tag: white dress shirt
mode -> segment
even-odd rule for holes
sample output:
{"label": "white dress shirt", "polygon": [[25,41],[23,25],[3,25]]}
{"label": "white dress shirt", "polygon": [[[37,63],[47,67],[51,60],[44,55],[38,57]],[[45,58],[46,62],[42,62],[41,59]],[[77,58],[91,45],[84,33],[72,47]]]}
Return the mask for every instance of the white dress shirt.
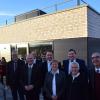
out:
{"label": "white dress shirt", "polygon": [[47,61],[48,71],[49,73],[51,70],[51,65],[52,61]]}
{"label": "white dress shirt", "polygon": [[33,59],[33,64],[36,64],[36,59]]}
{"label": "white dress shirt", "polygon": [[71,64],[72,62],[76,62],[76,60],[71,61],[70,59],[69,62],[68,74],[70,74],[71,70]]}
{"label": "white dress shirt", "polygon": [[59,75],[59,68],[54,74],[52,71],[53,75],[52,86],[52,92],[53,94],[51,95],[56,96],[56,81],[55,76],[58,72]]}
{"label": "white dress shirt", "polygon": [[33,68],[33,64],[29,65],[28,63],[28,68],[32,68],[31,69]]}
{"label": "white dress shirt", "polygon": [[79,76],[80,75],[79,71],[76,75],[72,75],[73,79],[73,80]]}

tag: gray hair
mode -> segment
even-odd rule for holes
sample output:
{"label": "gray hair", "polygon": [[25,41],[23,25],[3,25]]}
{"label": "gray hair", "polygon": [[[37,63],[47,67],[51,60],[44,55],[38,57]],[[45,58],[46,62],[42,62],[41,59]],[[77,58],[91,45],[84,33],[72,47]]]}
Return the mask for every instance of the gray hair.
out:
{"label": "gray hair", "polygon": [[71,66],[71,70],[72,69],[72,65],[75,65],[73,64],[77,65],[79,71],[80,67],[78,62],[72,62],[70,66]]}

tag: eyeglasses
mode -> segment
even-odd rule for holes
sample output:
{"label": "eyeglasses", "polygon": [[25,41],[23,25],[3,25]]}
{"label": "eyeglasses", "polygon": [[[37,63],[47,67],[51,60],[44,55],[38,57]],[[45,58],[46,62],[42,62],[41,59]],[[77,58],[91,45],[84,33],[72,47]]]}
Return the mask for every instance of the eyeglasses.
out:
{"label": "eyeglasses", "polygon": [[90,58],[95,59],[96,59],[100,58],[100,56],[95,56]]}

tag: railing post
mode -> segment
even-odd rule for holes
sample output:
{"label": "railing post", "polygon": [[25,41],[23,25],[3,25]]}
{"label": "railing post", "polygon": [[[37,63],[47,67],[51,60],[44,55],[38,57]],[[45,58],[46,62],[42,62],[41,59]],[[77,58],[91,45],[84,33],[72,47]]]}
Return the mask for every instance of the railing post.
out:
{"label": "railing post", "polygon": [[15,23],[16,21],[16,16],[14,19]]}
{"label": "railing post", "polygon": [[56,13],[58,9],[57,7],[57,4],[55,4],[55,9]]}
{"label": "railing post", "polygon": [[81,5],[80,4],[80,0],[77,0],[77,6]]}
{"label": "railing post", "polygon": [[8,24],[6,19],[6,26]]}

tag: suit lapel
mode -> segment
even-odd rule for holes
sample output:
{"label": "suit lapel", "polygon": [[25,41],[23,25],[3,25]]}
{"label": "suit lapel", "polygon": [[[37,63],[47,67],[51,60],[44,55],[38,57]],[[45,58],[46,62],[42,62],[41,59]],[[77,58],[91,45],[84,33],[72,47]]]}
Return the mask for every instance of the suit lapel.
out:
{"label": "suit lapel", "polygon": [[56,79],[56,93],[58,93],[58,89],[60,80],[59,81],[59,76],[60,72],[58,75],[57,73],[55,77]]}
{"label": "suit lapel", "polygon": [[14,62],[12,60],[11,65],[11,69],[13,73],[15,72],[14,69]]}
{"label": "suit lapel", "polygon": [[25,71],[26,75],[25,73],[26,77],[25,75],[27,84],[28,82],[28,65],[27,63],[25,67]]}
{"label": "suit lapel", "polygon": [[52,95],[52,87],[53,75],[54,74],[50,73],[50,89]]}
{"label": "suit lapel", "polygon": [[46,64],[46,72],[48,72],[48,65],[47,60],[45,64]]}
{"label": "suit lapel", "polygon": [[69,66],[69,60],[66,60],[66,69],[65,69],[67,74],[68,74]]}

